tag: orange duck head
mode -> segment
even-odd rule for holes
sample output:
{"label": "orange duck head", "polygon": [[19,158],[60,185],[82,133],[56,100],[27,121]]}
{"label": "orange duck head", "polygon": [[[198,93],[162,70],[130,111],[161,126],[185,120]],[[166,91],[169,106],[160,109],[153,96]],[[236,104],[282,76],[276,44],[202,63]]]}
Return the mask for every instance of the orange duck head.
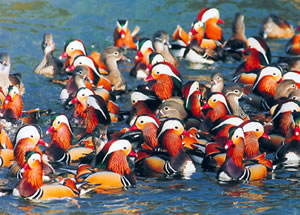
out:
{"label": "orange duck head", "polygon": [[203,110],[208,109],[207,114],[206,112],[206,117],[210,118],[211,122],[215,122],[218,119],[226,115],[231,115],[231,110],[226,97],[221,93],[213,93],[209,98],[206,104],[203,105],[201,109]]}
{"label": "orange duck head", "polygon": [[128,28],[128,20],[124,19],[121,19],[116,21],[117,26],[115,29],[113,37],[114,37],[114,45],[120,48],[124,48],[135,49],[137,48],[134,42],[133,37],[129,29]]}
{"label": "orange duck head", "polygon": [[36,151],[40,153],[41,153],[40,148],[39,150],[38,145],[42,145],[45,146],[49,144],[45,143],[43,139],[41,139],[40,135],[40,131],[37,126],[31,125],[25,125],[18,130],[15,137],[14,146],[14,153],[15,159],[18,163],[20,167],[23,167],[25,163],[25,155],[27,151]]}
{"label": "orange duck head", "polygon": [[265,66],[271,63],[271,51],[265,40],[263,38],[256,36],[252,36],[254,37],[249,37],[247,40],[247,45],[249,49],[253,49],[252,48],[256,49],[259,53],[259,57],[261,65]]}
{"label": "orange duck head", "polygon": [[51,133],[51,142],[50,144],[54,143],[56,144],[65,151],[69,149],[71,145],[72,137],[73,134],[71,126],[68,118],[65,114],[61,114],[53,117],[52,116],[51,125],[48,129],[46,134]]}
{"label": "orange duck head", "polygon": [[156,64],[153,66],[149,75],[146,79],[146,81],[153,81],[154,83],[152,87],[158,97],[163,100],[163,99],[167,99],[171,97],[172,95],[175,96],[181,96],[182,92],[182,81],[180,77],[179,78],[179,73],[177,69],[173,66],[170,64],[166,62],[163,62]]}
{"label": "orange duck head", "polygon": [[1,113],[2,117],[8,120],[17,120],[21,118],[23,107],[23,102],[21,97],[19,94],[19,90],[16,86],[12,85],[11,84],[8,88],[8,93],[4,102],[3,107]]}
{"label": "orange duck head", "polygon": [[151,150],[157,147],[158,146],[158,142],[156,137],[158,126],[159,128],[160,123],[159,121],[154,115],[142,114],[137,117],[133,125],[129,130],[136,130],[138,129],[142,131],[143,137],[145,141],[145,144],[143,144],[142,148],[146,149]]}
{"label": "orange duck head", "polygon": [[85,46],[83,42],[83,41],[77,39],[73,39],[71,40],[67,40],[65,43],[64,48],[64,52],[60,55],[59,59],[61,60],[65,58],[66,58],[65,65],[65,69],[72,65],[75,58],[76,57],[80,55],[87,55],[86,47]]}

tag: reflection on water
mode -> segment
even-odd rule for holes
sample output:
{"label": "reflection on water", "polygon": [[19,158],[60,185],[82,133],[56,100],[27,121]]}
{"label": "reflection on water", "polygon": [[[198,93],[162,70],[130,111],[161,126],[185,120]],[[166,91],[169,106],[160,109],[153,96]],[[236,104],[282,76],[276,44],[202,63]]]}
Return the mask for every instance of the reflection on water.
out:
{"label": "reflection on water", "polygon": [[[128,18],[130,26],[138,25],[141,29],[141,37],[147,37],[152,38],[152,34],[158,30],[163,29],[172,34],[178,23],[185,29],[189,29],[191,23],[200,9],[204,7],[216,7],[220,10],[221,18],[226,22],[223,26],[225,40],[231,36],[231,25],[234,14],[239,11],[245,15],[246,36],[256,35],[263,18],[272,12],[276,13],[286,18],[294,25],[299,22],[299,1],[269,1],[256,1],[252,0],[228,1],[215,0],[211,1],[179,1],[175,0],[153,1],[140,0],[136,1],[97,1],[93,0],[81,1],[56,1],[5,0],[0,2],[0,51],[6,51],[11,55],[12,67],[13,72],[21,72],[26,89],[26,93],[23,98],[25,110],[38,107],[42,109],[50,108],[54,111],[59,113],[65,111],[58,100],[61,87],[52,83],[46,78],[32,73],[34,67],[42,59],[41,42],[44,33],[49,32],[53,33],[56,44],[55,56],[61,55],[65,40],[72,38],[77,38],[84,41],[89,52],[93,50],[99,51],[103,48],[112,44],[112,37],[116,20],[120,18]],[[205,214],[223,214],[227,211],[231,214],[285,214],[300,213],[298,207],[300,195],[299,188],[299,168],[277,171],[268,179],[247,184],[221,184],[215,179],[216,173],[204,172],[199,166],[196,173],[192,175],[190,180],[178,179],[171,179],[139,178],[137,186],[126,191],[117,192],[113,194],[104,192],[94,193],[84,197],[68,200],[59,200],[48,202],[34,203],[11,196],[0,197],[1,205],[1,212],[7,212],[17,214],[47,213],[52,214],[69,213],[84,214],[88,213],[99,214],[105,213],[114,214],[121,214],[130,213],[134,214],[145,213],[161,214],[165,213],[174,214],[192,213]],[[211,73],[217,71],[222,72],[227,80],[231,80],[232,75],[239,64],[235,62],[219,62],[210,66],[189,65],[184,62],[180,62],[179,68],[184,80],[195,80],[208,81]],[[131,89],[142,82],[129,76],[129,71],[132,66],[135,52],[129,51],[126,55],[131,59],[131,63],[121,64],[121,70],[127,80]],[[284,49],[287,40],[267,40],[274,56],[285,56]],[[0,173],[0,186],[14,187],[15,181],[7,177],[7,169],[2,169]],[[130,109],[129,96],[123,96],[118,102],[124,110]],[[45,132],[49,124],[49,118],[42,118],[39,124]],[[115,130],[124,127],[125,123],[113,124]]]}

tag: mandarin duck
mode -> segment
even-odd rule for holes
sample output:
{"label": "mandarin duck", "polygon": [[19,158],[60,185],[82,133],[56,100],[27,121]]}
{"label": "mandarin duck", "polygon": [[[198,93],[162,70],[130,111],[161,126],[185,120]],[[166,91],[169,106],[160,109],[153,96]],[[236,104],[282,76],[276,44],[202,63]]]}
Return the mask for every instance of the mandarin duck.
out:
{"label": "mandarin duck", "polygon": [[261,36],[266,39],[267,38],[290,38],[294,36],[294,29],[292,25],[291,25],[285,20],[281,17],[276,14],[272,13],[267,17],[265,18],[259,32],[260,36]]}
{"label": "mandarin duck", "polygon": [[136,49],[137,47],[134,41],[135,38],[140,29],[138,26],[135,26],[135,27],[132,33],[130,31],[128,28],[128,20],[124,19],[119,19],[121,20],[117,20],[116,24],[117,26],[114,31],[113,37],[114,39],[114,46],[121,48],[123,48]]}
{"label": "mandarin duck", "polygon": [[24,166],[21,171],[23,175],[22,179],[18,182],[16,186],[13,190],[13,195],[22,197],[31,200],[45,200],[61,198],[72,197],[79,197],[79,190],[75,187],[75,182],[72,183],[68,182],[73,186],[69,186],[62,184],[43,184],[43,174],[42,157],[40,153],[35,151],[27,151],[25,155],[25,162]]}
{"label": "mandarin duck", "polygon": [[60,60],[53,56],[53,53],[55,49],[55,44],[53,40],[53,37],[51,33],[45,33],[43,39],[42,45],[42,49],[44,54],[42,61],[38,64],[34,70],[34,73],[41,74],[49,77],[53,77],[55,75],[60,74],[64,74],[63,65],[63,64]]}
{"label": "mandarin duck", "polygon": [[[265,162],[268,165],[260,164],[258,160],[254,162],[247,165],[243,165],[243,161],[245,146],[244,139],[244,133],[242,128],[238,127],[239,128],[232,128],[231,130],[230,139],[226,142],[225,148],[227,151],[226,155],[226,159],[222,166],[217,172],[217,179],[224,182],[231,181],[249,181],[261,179],[267,176],[268,172],[272,167],[271,162]],[[258,158],[264,161],[264,153]]]}
{"label": "mandarin duck", "polygon": [[138,152],[138,157],[135,162],[136,171],[142,175],[152,175],[163,174],[167,176],[182,175],[180,176],[189,177],[196,169],[190,157],[186,153],[183,146],[181,136],[183,134],[189,135],[185,129],[181,121],[175,118],[170,118],[161,123],[157,131],[157,136],[159,148],[158,148],[151,153],[151,151],[143,152]]}

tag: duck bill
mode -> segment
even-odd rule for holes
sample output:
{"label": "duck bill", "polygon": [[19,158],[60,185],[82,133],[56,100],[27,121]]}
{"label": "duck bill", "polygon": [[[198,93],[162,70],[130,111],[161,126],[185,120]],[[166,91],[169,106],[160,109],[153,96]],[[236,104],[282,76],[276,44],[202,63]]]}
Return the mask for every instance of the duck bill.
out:
{"label": "duck bill", "polygon": [[122,37],[124,40],[125,36],[125,32],[126,31],[122,30],[120,32],[121,39]]}
{"label": "duck bill", "polygon": [[182,135],[189,137],[193,137],[192,136],[187,130],[183,130]]}
{"label": "duck bill", "polygon": [[263,133],[261,137],[267,139],[271,140],[271,137],[265,133]]}
{"label": "duck bill", "polygon": [[129,128],[129,131],[138,130],[138,128],[135,124]]}
{"label": "duck bill", "polygon": [[66,72],[70,72],[74,70],[75,68],[75,66],[74,65],[70,65],[70,66],[66,68]]}
{"label": "duck bill", "polygon": [[12,97],[8,95],[6,98],[7,103],[8,102],[12,102]]}
{"label": "duck bill", "polygon": [[193,27],[190,31],[191,35],[193,35],[197,34],[197,32]]}
{"label": "duck bill", "polygon": [[233,141],[232,140],[228,140],[225,145],[224,147],[227,151],[233,144]]}
{"label": "duck bill", "polygon": [[128,58],[124,55],[123,55],[120,60],[130,62],[130,59]]}
{"label": "duck bill", "polygon": [[47,131],[46,134],[47,134],[51,133],[55,131],[55,127],[54,126],[50,126]]}
{"label": "duck bill", "polygon": [[149,74],[146,78],[145,81],[154,81],[155,80],[152,75],[153,74]]}
{"label": "duck bill", "polygon": [[42,145],[46,147],[48,147],[48,143],[47,143],[42,139],[40,138],[37,143],[37,144]]}
{"label": "duck bill", "polygon": [[211,106],[207,103],[205,103],[201,108],[201,110],[209,109],[210,107]]}
{"label": "duck bill", "polygon": [[299,136],[300,134],[300,128],[299,127],[295,127],[294,132],[295,136]]}
{"label": "duck bill", "polygon": [[128,156],[133,157],[137,157],[137,154],[132,150],[131,150],[128,155]]}
{"label": "duck bill", "polygon": [[79,102],[78,98],[76,97],[75,97],[68,103],[70,104],[74,104]]}
{"label": "duck bill", "polygon": [[60,61],[61,60],[68,57],[68,53],[67,52],[63,52],[59,57]]}
{"label": "duck bill", "polygon": [[220,24],[224,24],[224,21],[222,19],[218,19],[217,23]]}

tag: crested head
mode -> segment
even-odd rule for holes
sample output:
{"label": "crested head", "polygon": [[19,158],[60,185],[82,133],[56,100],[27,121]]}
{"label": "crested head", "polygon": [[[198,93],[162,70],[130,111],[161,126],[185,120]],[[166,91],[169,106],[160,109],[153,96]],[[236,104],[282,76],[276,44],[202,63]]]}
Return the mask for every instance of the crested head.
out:
{"label": "crested head", "polygon": [[80,50],[84,55],[87,55],[86,49],[84,44],[83,41],[76,39],[70,39],[72,40],[67,40],[65,43],[64,47],[64,51],[68,53],[69,57],[71,53],[76,50]]}
{"label": "crested head", "polygon": [[19,141],[23,139],[28,138],[32,139],[33,141],[37,143],[39,141],[41,133],[37,126],[31,125],[26,125],[22,127],[17,131],[15,138],[15,148]]}
{"label": "crested head", "polygon": [[160,125],[158,130],[157,131],[157,138],[159,138],[162,134],[168,130],[172,130],[179,136],[185,131],[184,126],[182,121],[176,118],[171,118],[167,119],[163,122]]}
{"label": "crested head", "polygon": [[146,114],[142,114],[138,116],[135,121],[134,124],[138,129],[143,129],[145,125],[149,124],[153,124],[154,125],[158,128],[160,124],[159,120],[153,115]]}
{"label": "crested head", "polygon": [[138,41],[138,45],[137,50],[141,52],[143,54],[145,53],[147,49],[151,49],[154,50],[152,42],[149,38],[143,38]]}

